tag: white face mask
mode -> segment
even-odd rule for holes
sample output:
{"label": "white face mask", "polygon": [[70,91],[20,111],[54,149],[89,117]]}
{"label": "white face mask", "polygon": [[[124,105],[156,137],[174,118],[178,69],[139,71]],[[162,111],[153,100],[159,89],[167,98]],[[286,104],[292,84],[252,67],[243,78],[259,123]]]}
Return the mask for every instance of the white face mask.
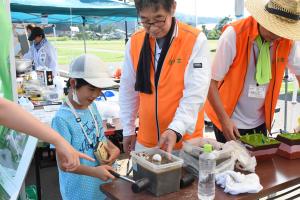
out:
{"label": "white face mask", "polygon": [[74,103],[75,101],[78,105],[82,105],[81,104],[78,98],[76,89],[73,89],[73,94],[72,95]]}

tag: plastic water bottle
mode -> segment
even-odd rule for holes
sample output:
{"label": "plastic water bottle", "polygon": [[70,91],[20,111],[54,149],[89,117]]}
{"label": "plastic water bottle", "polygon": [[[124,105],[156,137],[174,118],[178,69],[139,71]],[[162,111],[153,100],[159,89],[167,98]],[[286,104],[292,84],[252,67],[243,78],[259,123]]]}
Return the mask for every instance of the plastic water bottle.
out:
{"label": "plastic water bottle", "polygon": [[199,172],[198,193],[198,199],[203,200],[213,200],[215,196],[215,172],[216,163],[215,156],[212,152],[212,145],[208,144],[204,144],[204,151],[199,157]]}

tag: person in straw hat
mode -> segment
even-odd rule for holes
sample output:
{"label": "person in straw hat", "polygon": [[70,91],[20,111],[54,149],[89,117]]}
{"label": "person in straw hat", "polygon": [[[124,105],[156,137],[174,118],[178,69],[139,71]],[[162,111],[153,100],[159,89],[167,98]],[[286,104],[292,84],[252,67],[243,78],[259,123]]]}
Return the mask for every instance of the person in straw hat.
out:
{"label": "person in straw hat", "polygon": [[266,133],[271,130],[271,125],[284,73],[286,67],[297,76],[298,81],[300,81],[300,44],[296,41],[300,39],[300,0],[246,0],[246,7],[252,16],[239,20],[225,27],[223,33],[220,38],[215,58],[212,65],[212,78],[208,98],[209,102],[206,105],[205,110],[214,125],[214,129],[217,140],[221,142],[225,142],[229,140],[234,140],[241,135],[248,133]]}
{"label": "person in straw hat", "polygon": [[[102,124],[102,120],[96,106],[93,102],[96,98],[100,96],[102,89],[113,87],[116,83],[109,76],[107,67],[96,55],[84,54],[75,59],[70,65],[69,76],[70,77],[67,83],[68,93],[64,104],[60,107],[52,121],[52,128],[58,132],[77,150],[88,155],[96,160],[96,162],[81,160],[81,165],[74,172],[79,174],[83,174],[88,176],[83,176],[71,173],[66,173],[59,169],[59,175],[60,191],[63,199],[81,200],[100,199],[105,199],[105,195],[99,190],[99,185],[109,178],[115,178],[107,171],[112,169],[110,165],[119,155],[120,151],[114,144],[105,138]],[[100,155],[94,153],[102,143],[104,148],[100,151]],[[101,155],[103,150],[108,153],[108,158]]]}

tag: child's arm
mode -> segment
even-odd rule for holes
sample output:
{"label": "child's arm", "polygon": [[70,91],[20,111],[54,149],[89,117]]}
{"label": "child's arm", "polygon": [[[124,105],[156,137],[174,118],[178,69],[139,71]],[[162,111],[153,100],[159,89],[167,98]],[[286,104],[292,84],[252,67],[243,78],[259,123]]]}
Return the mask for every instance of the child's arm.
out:
{"label": "child's arm", "polygon": [[61,166],[62,170],[72,171],[76,169],[80,164],[79,158],[82,158],[93,161],[95,160],[84,154],[77,151],[56,132],[48,126],[42,123],[32,116],[32,115],[16,104],[7,100],[0,98],[0,124],[12,129],[31,135],[49,143],[54,144],[56,148],[57,154],[61,161]]}
{"label": "child's arm", "polygon": [[87,166],[83,165],[80,165],[73,173],[84,175],[85,175],[98,178],[104,181],[107,181],[108,179],[112,179],[116,178],[107,170],[112,170],[114,171],[112,167],[107,165],[102,165],[94,167]]}

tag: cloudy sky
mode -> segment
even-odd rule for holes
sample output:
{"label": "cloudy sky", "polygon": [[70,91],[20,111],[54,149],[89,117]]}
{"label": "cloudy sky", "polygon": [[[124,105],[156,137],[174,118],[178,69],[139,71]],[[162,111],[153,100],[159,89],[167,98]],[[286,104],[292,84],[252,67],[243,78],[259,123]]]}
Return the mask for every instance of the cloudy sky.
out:
{"label": "cloudy sky", "polygon": [[[230,16],[228,15],[234,16],[235,10],[235,0],[176,0],[177,2],[177,12],[178,12],[195,15],[196,11],[197,12],[197,16],[210,17],[219,17]],[[239,1],[244,1],[242,0],[236,0]],[[247,15],[246,11],[245,14]]]}

